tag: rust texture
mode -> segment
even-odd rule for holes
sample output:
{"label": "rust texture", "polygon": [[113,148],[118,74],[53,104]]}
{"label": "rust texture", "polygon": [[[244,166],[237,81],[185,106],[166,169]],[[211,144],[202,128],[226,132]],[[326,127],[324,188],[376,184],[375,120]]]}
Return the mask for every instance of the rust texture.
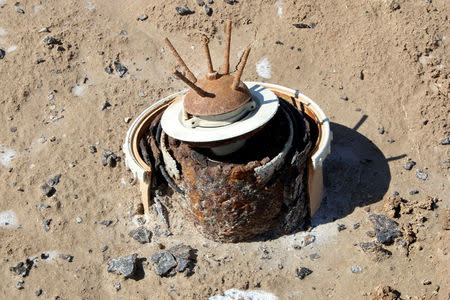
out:
{"label": "rust texture", "polygon": [[222,69],[223,74],[229,74],[229,59],[230,55],[231,35],[231,27],[232,23],[231,20],[227,20],[226,23],[226,44],[224,61],[223,66],[223,71]]}
{"label": "rust texture", "polygon": [[211,57],[209,49],[209,39],[205,36],[203,36],[202,39],[204,49],[207,61],[208,67],[208,72],[210,73],[214,73],[214,71]]}
{"label": "rust texture", "polygon": [[[307,191],[307,166],[306,162],[312,147],[311,141],[309,137],[309,125],[302,115],[291,106],[291,115],[295,115],[297,132],[296,143],[286,159],[283,167],[272,175],[269,181],[264,184],[255,176],[255,168],[264,164],[274,157],[285,141],[286,123],[282,119],[282,114],[278,113],[263,130],[248,141],[254,145],[243,150],[232,158],[219,161],[215,158],[211,158],[207,153],[192,148],[183,142],[168,138],[169,147],[179,165],[182,176],[176,183],[185,192],[185,196],[178,198],[181,205],[201,233],[205,236],[216,241],[227,242],[235,242],[249,240],[276,227],[284,233],[293,232],[309,219],[309,203]],[[258,153],[254,153],[257,148],[265,148]],[[266,142],[270,136],[271,143]],[[270,158],[263,153],[269,153]]]}
{"label": "rust texture", "polygon": [[239,68],[235,77],[232,85],[232,89],[235,90],[239,87],[241,82],[240,80],[243,73],[243,71],[247,62],[248,58],[251,48],[252,47],[248,46],[247,47],[242,57],[241,62],[239,66]]}
{"label": "rust texture", "polygon": [[178,62],[184,69],[191,81],[194,83],[198,80],[197,79],[187,66],[184,61],[178,53],[168,38],[165,38],[165,42],[168,47]]}
{"label": "rust texture", "polygon": [[184,101],[184,107],[185,111],[192,115],[199,116],[207,116],[218,115],[230,112],[237,109],[249,101],[251,97],[251,93],[245,85],[241,85],[236,90],[231,88],[234,79],[235,78],[229,75],[218,75],[217,79],[214,80],[204,79],[197,81],[196,86],[201,89],[207,92],[207,96],[203,97],[194,92],[190,91],[186,94]]}
{"label": "rust texture", "polygon": [[192,90],[200,96],[202,97],[206,97],[207,95],[207,93],[202,89],[192,82],[181,73],[178,70],[174,69],[173,72],[174,76],[175,75],[188,85]]}

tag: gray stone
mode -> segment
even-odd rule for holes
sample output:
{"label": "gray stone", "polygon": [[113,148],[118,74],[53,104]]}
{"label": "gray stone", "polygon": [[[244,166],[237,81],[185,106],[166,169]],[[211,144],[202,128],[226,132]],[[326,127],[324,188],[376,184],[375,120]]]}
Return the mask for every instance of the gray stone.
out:
{"label": "gray stone", "polygon": [[44,45],[48,46],[55,45],[60,45],[62,44],[60,40],[57,39],[52,36],[48,36],[46,37],[45,37],[43,41]]}
{"label": "gray stone", "polygon": [[139,21],[144,21],[148,19],[148,15],[146,14],[141,14],[138,18]]}
{"label": "gray stone", "polygon": [[100,222],[100,224],[105,226],[106,227],[107,227],[112,224],[112,221],[110,220],[104,220]]}
{"label": "gray stone", "polygon": [[121,289],[121,284],[119,282],[115,282],[114,285],[114,286],[117,292],[118,291]]}
{"label": "gray stone", "polygon": [[206,3],[202,0],[196,0],[197,4],[200,6],[204,6],[205,4]]}
{"label": "gray stone", "polygon": [[411,160],[408,160],[405,164],[404,166],[403,164],[403,168],[407,170],[411,170],[416,164],[416,162]]}
{"label": "gray stone", "polygon": [[378,242],[388,245],[392,244],[394,242],[395,238],[402,236],[402,233],[398,230],[383,230],[379,232],[378,232],[376,236]]}
{"label": "gray stone", "polygon": [[320,255],[316,253],[313,253],[309,255],[310,259],[314,261],[315,260],[320,258]]}
{"label": "gray stone", "polygon": [[21,14],[25,14],[25,11],[22,9],[18,7],[16,7],[15,10],[16,12]]}
{"label": "gray stone", "polygon": [[5,50],[4,50],[0,48],[0,59],[3,59],[4,58],[6,53]]}
{"label": "gray stone", "polygon": [[38,297],[41,295],[43,291],[41,290],[43,289],[39,289],[35,291],[35,295]]}
{"label": "gray stone", "polygon": [[296,277],[300,278],[302,280],[307,276],[313,273],[313,271],[308,268],[304,267],[299,268],[301,269],[297,268],[296,267],[295,274],[296,272]]}
{"label": "gray stone", "polygon": [[177,265],[177,263],[173,255],[166,251],[164,252],[157,253],[153,255],[152,255],[150,259],[156,264],[157,264],[157,268],[155,269],[155,273],[160,276],[172,276],[176,274],[175,269]]}
{"label": "gray stone", "polygon": [[418,178],[422,180],[426,180],[428,179],[428,175],[425,171],[421,169],[417,169],[416,172],[417,179]]}
{"label": "gray stone", "polygon": [[137,255],[136,253],[128,255],[117,258],[110,259],[107,263],[108,265],[107,271],[121,275],[125,277],[129,277],[133,276],[136,270]]}
{"label": "gray stone", "polygon": [[59,258],[66,260],[69,262],[72,262],[74,257],[74,256],[66,254],[59,254]]}
{"label": "gray stone", "polygon": [[120,61],[115,61],[114,64],[115,69],[121,79],[124,76],[128,70],[127,67],[126,67],[119,62]]}
{"label": "gray stone", "polygon": [[361,273],[362,271],[362,267],[359,265],[353,265],[351,268],[351,272],[354,273]]}
{"label": "gray stone", "polygon": [[448,137],[441,139],[440,142],[441,145],[450,145],[450,137]]}
{"label": "gray stone", "polygon": [[135,240],[142,244],[149,243],[150,243],[151,236],[151,232],[145,228],[141,226],[136,229],[129,232],[129,236],[133,238]]}
{"label": "gray stone", "polygon": [[360,247],[363,251],[365,253],[370,257],[372,261],[379,262],[389,257],[393,254],[391,252],[385,249],[380,245],[378,243],[372,242],[362,242],[361,244],[360,242]]}
{"label": "gray stone", "polygon": [[113,151],[105,150],[101,158],[102,165],[105,166],[115,167],[118,161],[120,161],[120,157],[118,157],[115,153],[111,152]]}
{"label": "gray stone", "polygon": [[55,192],[56,191],[54,187],[51,186],[47,183],[45,183],[41,185],[40,188],[41,189],[43,194],[48,197],[51,197]]}
{"label": "gray stone", "polygon": [[111,104],[107,101],[105,101],[101,104],[100,109],[102,111],[112,106],[111,105]]}
{"label": "gray stone", "polygon": [[344,230],[347,229],[346,225],[342,224],[338,224],[337,227],[337,229],[339,232]]}
{"label": "gray stone", "polygon": [[205,14],[209,16],[211,16],[213,13],[213,9],[210,7],[206,5],[205,6]]}
{"label": "gray stone", "polygon": [[301,246],[304,247],[308,246],[308,245],[313,243],[315,240],[316,239],[314,235],[309,235],[311,234],[307,235],[301,238],[300,243]]}
{"label": "gray stone", "polygon": [[52,220],[53,219],[46,219],[48,220],[44,220],[42,223],[45,231],[47,232],[51,229],[50,228],[49,226]]}
{"label": "gray stone", "polygon": [[368,217],[371,222],[375,231],[375,232],[379,232],[383,230],[396,230],[398,226],[398,223],[388,217],[384,215],[377,214],[373,214]]}
{"label": "gray stone", "polygon": [[113,72],[113,70],[111,66],[109,65],[105,67],[105,72],[109,74],[112,74]]}
{"label": "gray stone", "polygon": [[301,29],[307,28],[311,28],[311,26],[307,24],[303,23],[293,23],[295,24],[291,24],[295,27]]}
{"label": "gray stone", "polygon": [[95,153],[97,152],[97,149],[95,145],[92,145],[88,146],[88,147],[90,151],[90,153],[94,154]]}
{"label": "gray stone", "polygon": [[183,7],[177,7],[175,8],[177,13],[182,16],[189,15],[194,13],[194,11],[192,11],[188,8],[190,7],[185,6]]}

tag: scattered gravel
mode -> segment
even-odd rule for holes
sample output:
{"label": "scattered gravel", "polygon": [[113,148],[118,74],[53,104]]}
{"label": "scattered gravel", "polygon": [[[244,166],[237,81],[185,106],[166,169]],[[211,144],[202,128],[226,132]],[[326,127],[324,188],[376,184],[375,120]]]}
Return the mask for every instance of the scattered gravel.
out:
{"label": "scattered gravel", "polygon": [[314,272],[308,268],[304,267],[299,267],[301,268],[296,268],[295,273],[296,277],[297,277],[302,280],[307,276],[308,276]]}
{"label": "scattered gravel", "polygon": [[108,265],[107,271],[121,275],[122,275],[127,278],[132,276],[134,275],[136,270],[137,255],[136,253],[128,255],[117,258],[110,259],[107,263]]}
{"label": "scattered gravel", "polygon": [[175,8],[177,13],[182,16],[189,15],[194,13],[194,11],[192,11],[188,8],[190,7],[185,6],[183,7],[177,7]]}
{"label": "scattered gravel", "polygon": [[26,277],[28,276],[31,269],[34,264],[35,259],[30,259],[28,258],[24,261],[26,262],[20,262],[15,266],[10,267],[9,270],[17,275],[24,277]]}

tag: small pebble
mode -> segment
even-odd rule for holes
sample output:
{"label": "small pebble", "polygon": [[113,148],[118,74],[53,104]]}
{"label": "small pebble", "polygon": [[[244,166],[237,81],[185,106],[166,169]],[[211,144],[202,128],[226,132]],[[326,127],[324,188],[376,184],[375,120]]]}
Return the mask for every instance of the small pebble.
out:
{"label": "small pebble", "polygon": [[346,96],[342,96],[339,98],[345,101],[348,101],[348,97]]}
{"label": "small pebble", "polygon": [[301,267],[300,269],[296,268],[295,273],[296,273],[296,277],[300,278],[302,280],[307,276],[313,273],[313,271],[305,267]]}
{"label": "small pebble", "polygon": [[428,175],[425,171],[421,169],[417,169],[416,172],[417,179],[418,178],[422,180],[426,180],[428,179]]}
{"label": "small pebble", "polygon": [[209,16],[211,16],[213,13],[213,9],[210,7],[206,5],[205,6],[205,14]]}
{"label": "small pebble", "polygon": [[429,280],[423,280],[422,284],[425,285],[430,285],[432,282]]}
{"label": "small pebble", "polygon": [[127,73],[128,69],[118,61],[115,61],[114,64],[115,69],[121,79],[126,73]]}
{"label": "small pebble", "polygon": [[35,294],[38,298],[42,293],[42,289],[39,289],[35,291]]}
{"label": "small pebble", "polygon": [[108,101],[104,101],[101,105],[100,107],[100,111],[102,111],[110,107],[111,107],[111,105]]}
{"label": "small pebble", "polygon": [[138,18],[137,20],[142,21],[144,21],[148,19],[148,15],[146,14],[141,14]]}
{"label": "small pebble", "polygon": [[129,123],[132,119],[131,117],[125,117],[124,120],[125,123]]}
{"label": "small pebble", "polygon": [[403,168],[407,170],[411,170],[416,164],[416,162],[411,160],[408,160],[405,164],[404,166],[403,164]]}
{"label": "small pebble", "polygon": [[118,291],[121,289],[121,284],[119,282],[115,282],[114,285],[114,286],[117,292]]}
{"label": "small pebble", "polygon": [[339,232],[344,230],[347,229],[346,225],[342,224],[338,224],[337,227],[337,229]]}
{"label": "small pebble", "polygon": [[362,271],[362,267],[359,265],[353,265],[351,268],[351,272],[356,274],[357,273],[361,273]]}
{"label": "small pebble", "polygon": [[388,139],[387,142],[389,143],[393,143],[396,141],[393,139]]}
{"label": "small pebble", "polygon": [[50,228],[49,226],[52,220],[53,219],[46,219],[48,220],[44,220],[42,223],[45,231],[47,232],[51,229]]}
{"label": "small pebble", "polygon": [[97,149],[95,145],[92,145],[88,146],[88,147],[90,151],[90,153],[94,154],[95,153],[97,152]]}
{"label": "small pebble", "polygon": [[234,0],[224,0],[225,3],[233,5],[233,3],[234,5],[236,1]]}
{"label": "small pebble", "polygon": [[73,199],[78,199],[78,195],[76,194],[74,194],[73,197]]}
{"label": "small pebble", "polygon": [[182,16],[193,14],[194,12],[189,9],[189,7],[185,6],[183,7],[177,7],[175,8],[177,13]]}
{"label": "small pebble", "polygon": [[106,227],[107,227],[112,224],[112,221],[110,220],[104,220],[100,222],[100,224],[105,226]]}
{"label": "small pebble", "polygon": [[6,53],[5,50],[4,50],[0,48],[0,59],[3,59],[4,58]]}
{"label": "small pebble", "polygon": [[202,0],[196,0],[197,4],[200,6],[204,6],[205,4],[206,3]]}
{"label": "small pebble", "polygon": [[75,218],[75,220],[77,223],[81,223],[83,221],[81,217],[80,218],[79,216]]}
{"label": "small pebble", "polygon": [[15,10],[17,13],[23,14],[26,12],[24,10],[18,7],[16,7]]}
{"label": "small pebble", "polygon": [[441,145],[450,145],[450,137],[448,137],[441,139],[440,142]]}
{"label": "small pebble", "polygon": [[113,72],[113,70],[111,66],[109,65],[105,67],[105,72],[109,74],[112,74]]}
{"label": "small pebble", "polygon": [[104,252],[108,250],[108,246],[106,244],[101,250],[101,252]]}
{"label": "small pebble", "polygon": [[394,196],[398,196],[399,194],[399,192],[398,191],[394,191],[393,194]]}
{"label": "small pebble", "polygon": [[378,128],[379,135],[380,134],[384,134],[385,132],[384,127],[382,126]]}
{"label": "small pebble", "polygon": [[38,58],[36,61],[36,64],[39,64],[44,62],[46,61],[42,58]]}
{"label": "small pebble", "polygon": [[419,193],[419,190],[415,189],[416,190],[412,190],[408,193],[411,195],[414,195]]}
{"label": "small pebble", "polygon": [[119,35],[127,35],[128,34],[127,31],[122,29],[119,33]]}

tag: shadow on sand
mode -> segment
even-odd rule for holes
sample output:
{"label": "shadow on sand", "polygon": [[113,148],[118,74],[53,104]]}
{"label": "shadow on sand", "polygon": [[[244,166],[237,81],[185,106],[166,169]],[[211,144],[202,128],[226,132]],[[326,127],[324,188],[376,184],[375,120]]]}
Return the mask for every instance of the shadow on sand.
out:
{"label": "shadow on sand", "polygon": [[365,206],[382,200],[388,189],[391,177],[388,161],[402,158],[403,156],[387,159],[378,147],[363,135],[357,132],[358,127],[368,118],[365,115],[355,126],[353,129],[336,123],[331,123],[331,129],[333,133],[333,139],[331,147],[331,152],[324,163],[324,194],[320,208],[312,219],[312,225],[316,226],[321,224],[328,223],[346,216],[353,212],[355,208]]}

